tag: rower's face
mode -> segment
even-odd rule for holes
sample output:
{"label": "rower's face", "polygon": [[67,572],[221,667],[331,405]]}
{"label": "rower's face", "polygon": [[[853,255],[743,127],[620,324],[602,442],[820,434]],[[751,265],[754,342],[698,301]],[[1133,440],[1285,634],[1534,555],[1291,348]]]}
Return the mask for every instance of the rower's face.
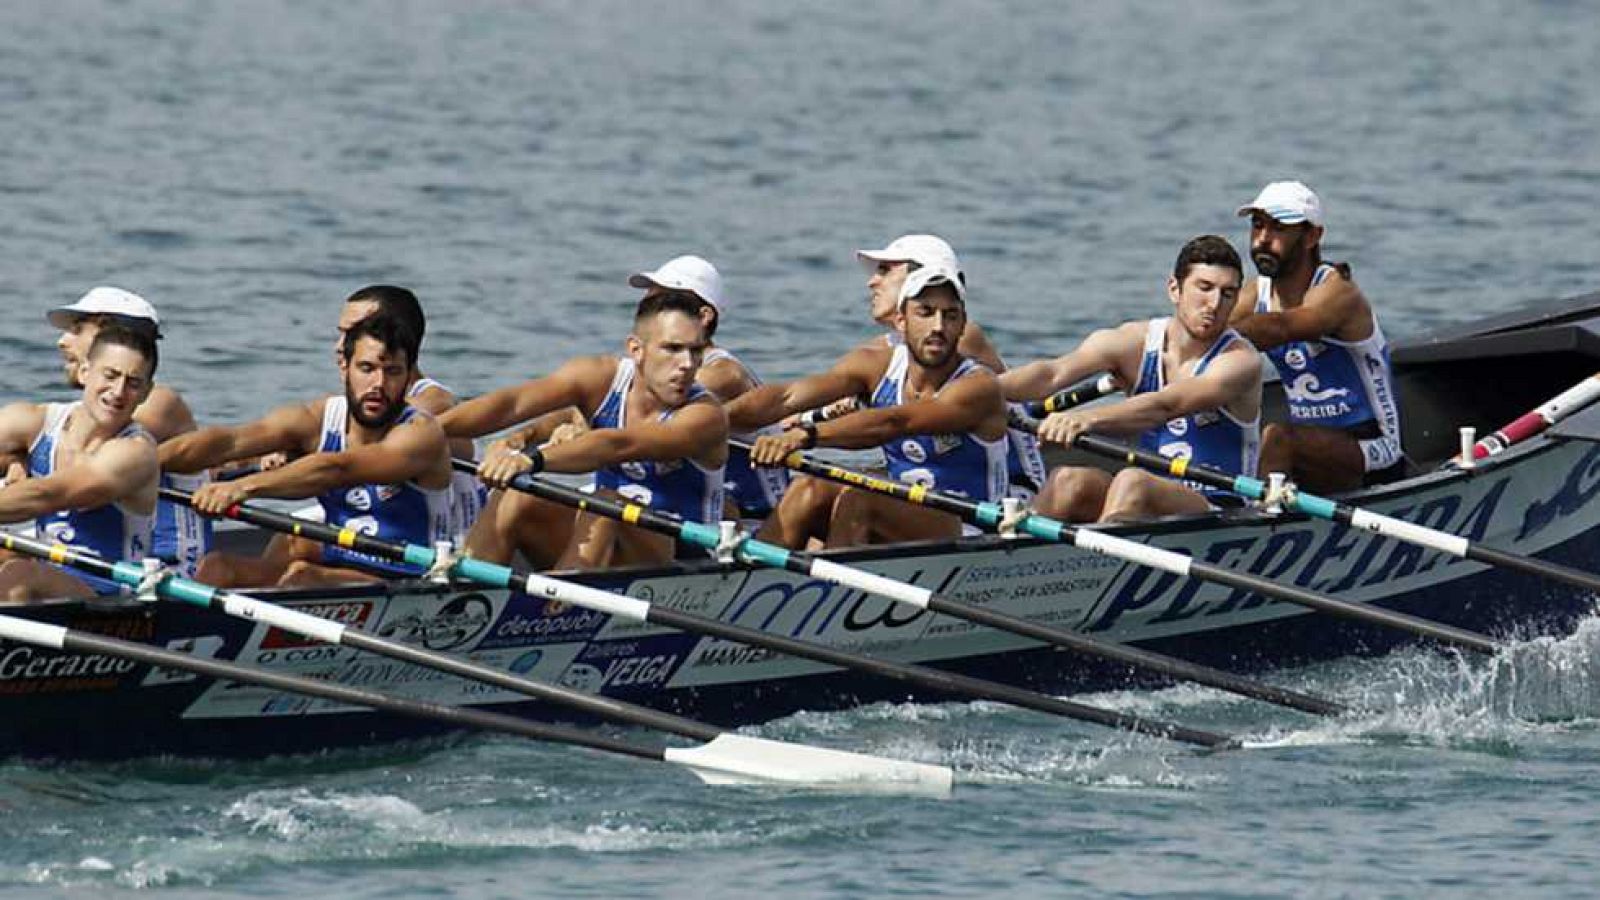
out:
{"label": "rower's face", "polygon": [[344,303],[337,324],[337,332],[333,349],[336,365],[342,369],[344,364],[343,342],[347,331],[378,310],[378,303],[374,301],[360,301]]}
{"label": "rower's face", "polygon": [[148,396],[152,383],[149,360],[141,353],[131,348],[113,344],[101,346],[97,352],[80,365],[78,378],[82,385],[83,406],[95,421],[111,430],[119,430],[132,420],[136,408]]}
{"label": "rower's face", "polygon": [[63,361],[63,369],[67,383],[73,387],[83,387],[80,372],[91,346],[100,329],[100,324],[95,318],[84,316],[76,319],[69,328],[63,331],[57,341],[57,347]]}
{"label": "rower's face", "polygon": [[877,262],[875,269],[868,277],[869,303],[869,312],[874,321],[886,325],[892,324],[896,316],[900,291],[910,270],[909,262]]}
{"label": "rower's face", "polygon": [[412,368],[403,350],[391,351],[375,338],[366,335],[357,341],[350,359],[344,364],[345,389],[350,411],[358,423],[367,428],[381,428],[393,422],[404,410],[406,389],[412,377]]}
{"label": "rower's face", "polygon": [[636,333],[629,336],[627,349],[647,387],[663,404],[674,407],[684,404],[692,387],[707,345],[704,325],[700,318],[674,310],[668,310],[638,323]]}
{"label": "rower's face", "polygon": [[1212,341],[1228,327],[1229,318],[1238,299],[1242,278],[1241,273],[1230,267],[1207,264],[1191,266],[1181,283],[1169,275],[1168,291],[1180,322],[1196,340]]}
{"label": "rower's face", "polygon": [[926,368],[938,368],[946,364],[954,354],[966,323],[965,307],[952,289],[945,285],[929,286],[916,296],[907,300],[902,308],[902,333],[909,351],[918,364]]}
{"label": "rower's face", "polygon": [[1260,275],[1271,278],[1292,273],[1306,260],[1310,250],[1316,246],[1320,238],[1321,229],[1306,222],[1289,225],[1281,223],[1264,213],[1257,211],[1252,213],[1250,243],[1252,260]]}

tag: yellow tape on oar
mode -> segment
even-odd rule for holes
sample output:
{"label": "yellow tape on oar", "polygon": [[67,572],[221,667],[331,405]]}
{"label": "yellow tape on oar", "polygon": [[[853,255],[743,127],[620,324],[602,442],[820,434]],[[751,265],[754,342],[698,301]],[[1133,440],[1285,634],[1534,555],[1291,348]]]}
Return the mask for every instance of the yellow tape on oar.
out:
{"label": "yellow tape on oar", "polygon": [[1176,457],[1171,460],[1169,467],[1170,473],[1175,477],[1182,478],[1186,473],[1189,463],[1188,458]]}
{"label": "yellow tape on oar", "polygon": [[628,524],[637,524],[645,511],[643,507],[633,504],[627,504],[623,509],[621,517],[622,521]]}
{"label": "yellow tape on oar", "polygon": [[70,548],[64,545],[57,544],[51,546],[49,554],[49,560],[58,565],[62,565],[66,563],[70,555]]}
{"label": "yellow tape on oar", "polygon": [[348,529],[341,529],[337,536],[336,542],[340,547],[348,549],[354,548],[356,541],[359,536],[358,532]]}
{"label": "yellow tape on oar", "polygon": [[920,484],[915,484],[909,489],[907,497],[909,501],[919,504],[923,503],[927,494],[927,486]]}

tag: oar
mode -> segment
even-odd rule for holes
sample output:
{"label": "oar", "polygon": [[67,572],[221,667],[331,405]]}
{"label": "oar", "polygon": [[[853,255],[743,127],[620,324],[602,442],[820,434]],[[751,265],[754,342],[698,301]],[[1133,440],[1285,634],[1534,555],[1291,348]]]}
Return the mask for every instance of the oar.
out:
{"label": "oar", "polygon": [[[1600,592],[1600,575],[1523,555],[1487,547],[1463,537],[1329,499],[1295,490],[1282,500],[1286,507],[1313,517],[1341,523],[1449,555],[1548,579],[1594,592]],[[1139,465],[1150,470],[1229,491],[1251,499],[1263,499],[1267,492],[1267,483],[1255,478],[1228,473],[1181,459],[1173,459],[1099,436],[1086,434],[1078,437],[1075,446],[1093,453]]]}
{"label": "oar", "polygon": [[1117,391],[1113,377],[1109,373],[1087,379],[1078,384],[1055,393],[1041,401],[1032,401],[1024,404],[1024,409],[1031,417],[1040,418],[1051,413],[1063,411],[1092,401],[1108,395]]}
{"label": "oar", "polygon": [[[733,551],[741,559],[846,586],[900,603],[1049,643],[1073,651],[1147,669],[1177,679],[1191,681],[1260,700],[1318,714],[1339,714],[1345,708],[1322,698],[1272,686],[1165,655],[1105,641],[948,598],[924,588],[750,538],[740,538]],[[628,502],[622,502],[523,474],[510,483],[517,490],[675,537],[691,544],[716,550],[720,545],[718,528],[684,520],[679,516]],[[476,464],[456,459],[456,469],[475,473]],[[731,445],[748,449],[748,445],[734,440]]]}
{"label": "oar", "polygon": [[[1487,654],[1495,653],[1498,645],[1486,636],[1374,606],[1363,605],[1193,559],[1187,555],[1143,544],[1093,529],[1082,528],[1030,513],[1016,524],[1017,529],[1035,537],[1069,543],[1077,547],[1177,575],[1237,588],[1360,622],[1395,628],[1455,646]],[[851,485],[957,515],[967,522],[991,529],[999,527],[1005,517],[1000,503],[977,502],[917,485],[903,484],[819,461],[796,452],[784,460],[788,467],[814,476]]]}
{"label": "oar", "polygon": [[[524,719],[433,704],[420,704],[430,710],[446,710],[450,717],[418,712],[427,717],[549,740],[557,740],[685,764],[709,783],[779,783],[796,786],[859,787],[881,791],[945,794],[951,789],[952,771],[946,767],[903,762],[866,755],[732,734],[696,721],[515,676],[511,673],[373,636],[341,624],[160,571],[151,585],[158,596],[222,612],[331,644],[342,645],[486,683],[556,704],[578,709],[602,719],[666,731],[706,742],[699,747],[654,749],[602,737],[599,744],[588,741],[588,731],[535,725]],[[136,588],[145,587],[148,574],[140,565],[111,561],[68,547],[6,533],[0,540],[6,549],[71,567]],[[212,676],[277,688],[259,678],[284,679],[282,690],[405,713],[414,702],[360,690],[341,696],[293,686],[298,682],[350,692],[354,690],[323,681],[279,674],[215,662],[260,677],[255,681],[228,674]],[[491,716],[480,724],[456,715],[459,711]],[[174,653],[181,660],[196,662],[195,657]],[[168,652],[133,644],[160,654]]]}
{"label": "oar", "polygon": [[1498,454],[1516,443],[1540,433],[1569,415],[1600,398],[1600,373],[1589,377],[1477,442],[1473,449],[1473,459],[1479,460]]}
{"label": "oar", "polygon": [[[1011,686],[912,664],[901,663],[778,635],[662,607],[643,600],[463,556],[451,563],[450,574],[486,586],[509,588],[603,612],[626,621],[651,624],[710,636],[843,668],[871,673],[950,695],[1000,702],[1072,719],[1213,748],[1234,748],[1239,744],[1227,736],[1078,703]],[[350,530],[307,521],[259,507],[236,505],[226,512],[228,517],[278,531],[429,569],[439,558],[434,548],[390,542]],[[188,494],[164,488],[163,497],[186,503]]]}

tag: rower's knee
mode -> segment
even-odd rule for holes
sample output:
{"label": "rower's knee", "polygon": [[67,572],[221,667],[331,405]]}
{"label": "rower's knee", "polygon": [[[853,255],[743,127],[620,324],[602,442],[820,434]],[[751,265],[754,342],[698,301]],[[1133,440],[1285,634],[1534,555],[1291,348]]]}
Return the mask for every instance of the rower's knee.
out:
{"label": "rower's knee", "polygon": [[1155,508],[1158,477],[1142,470],[1130,468],[1118,472],[1113,478],[1107,490],[1100,519],[1119,521],[1138,518],[1148,514]]}
{"label": "rower's knee", "polygon": [[1105,494],[1105,475],[1097,470],[1074,467],[1060,467],[1050,473],[1043,488],[1034,499],[1033,510],[1042,516],[1076,522],[1089,522],[1098,519]]}

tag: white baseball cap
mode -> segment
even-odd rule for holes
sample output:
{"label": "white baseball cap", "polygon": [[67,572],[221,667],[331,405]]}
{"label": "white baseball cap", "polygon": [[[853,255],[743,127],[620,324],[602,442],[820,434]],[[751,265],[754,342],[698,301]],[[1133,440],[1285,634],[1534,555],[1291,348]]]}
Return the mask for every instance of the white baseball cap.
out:
{"label": "white baseball cap", "polygon": [[1252,202],[1239,208],[1235,214],[1245,217],[1259,210],[1280,223],[1289,225],[1307,222],[1315,226],[1322,226],[1324,219],[1322,203],[1316,193],[1299,181],[1278,181],[1267,184]]}
{"label": "white baseball cap", "polygon": [[654,286],[665,289],[692,293],[715,308],[720,316],[726,307],[720,273],[710,262],[696,255],[684,255],[672,259],[653,271],[633,274],[628,280],[629,286],[644,289]]}
{"label": "white baseball cap", "polygon": [[51,310],[47,315],[49,323],[60,330],[69,330],[80,317],[92,315],[108,315],[147,321],[159,328],[159,318],[154,307],[141,296],[119,288],[107,286],[96,286],[72,304]]}
{"label": "white baseball cap", "polygon": [[858,250],[856,256],[870,269],[883,262],[915,262],[922,268],[942,267],[959,274],[962,270],[958,259],[952,247],[944,239],[928,234],[908,234],[897,238],[881,250]]}
{"label": "white baseball cap", "polygon": [[947,283],[953,286],[960,301],[965,305],[966,299],[966,290],[962,273],[947,262],[921,266],[908,274],[901,286],[898,303],[903,304],[930,286]]}

